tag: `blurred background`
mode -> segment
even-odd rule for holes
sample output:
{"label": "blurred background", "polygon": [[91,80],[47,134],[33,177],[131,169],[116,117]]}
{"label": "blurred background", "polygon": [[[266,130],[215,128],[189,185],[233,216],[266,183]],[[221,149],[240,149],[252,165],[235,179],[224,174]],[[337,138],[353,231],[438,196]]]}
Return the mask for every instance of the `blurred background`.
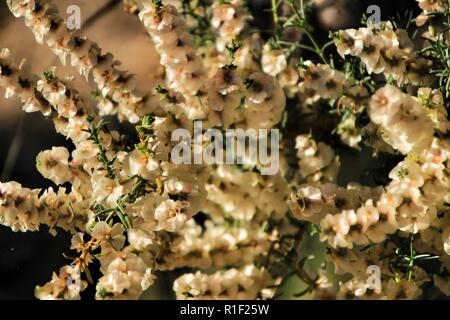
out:
{"label": "blurred background", "polygon": [[[137,18],[124,12],[121,0],[57,0],[57,5],[61,13],[65,17],[66,7],[75,4],[81,7],[82,33],[98,43],[106,51],[112,52],[118,60],[122,61],[121,68],[137,75],[140,89],[151,90],[156,85],[155,74],[160,74],[159,59],[152,46],[151,42]],[[13,233],[8,228],[0,226],[0,299],[34,299],[34,287],[50,280],[52,272],[68,262],[63,256],[70,246],[70,236],[61,231],[54,237],[47,233],[46,227],[35,233]],[[51,123],[39,114],[24,114],[18,100],[4,100],[4,91],[0,88],[0,181],[4,182],[14,180],[29,188],[47,188],[53,184],[41,177],[35,167],[35,157],[41,151],[56,146],[71,147],[64,137],[56,133]],[[7,8],[5,1],[0,1],[0,48],[9,48],[18,63],[24,57],[32,64],[34,73],[41,74],[48,66],[57,65],[58,76],[73,75],[76,88],[88,96],[91,89],[84,79],[80,79],[71,67],[63,67],[47,47],[36,43],[32,34],[25,26],[22,19],[15,19]],[[316,35],[325,42],[329,31],[358,26],[362,16],[370,5],[375,4],[380,6],[383,20],[394,16],[398,13],[403,14],[407,9],[412,10],[418,15],[419,11],[416,0],[377,1],[355,0],[316,0],[316,6],[311,15]],[[370,160],[368,152],[341,154],[342,168],[340,175],[340,183],[351,181],[365,182],[366,173]],[[271,23],[270,0],[249,0],[249,7],[255,17],[254,23],[265,28]],[[159,278],[154,288],[144,298],[173,298],[171,291],[171,284],[175,274],[165,274]],[[299,284],[294,278],[286,289],[284,297],[288,297],[293,290],[300,291]],[[319,249],[312,243],[305,243],[305,249],[313,251]],[[84,293],[86,297],[93,297],[93,288]]]}

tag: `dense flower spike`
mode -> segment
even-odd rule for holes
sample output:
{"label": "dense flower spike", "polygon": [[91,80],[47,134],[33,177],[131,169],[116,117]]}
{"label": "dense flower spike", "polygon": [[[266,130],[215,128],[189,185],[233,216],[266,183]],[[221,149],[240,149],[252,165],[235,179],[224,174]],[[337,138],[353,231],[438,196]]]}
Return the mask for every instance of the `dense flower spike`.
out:
{"label": "dense flower spike", "polygon": [[216,43],[216,47],[220,52],[224,52],[226,50],[226,46],[234,40],[238,38],[241,33],[246,29],[248,21],[251,17],[245,7],[245,1],[239,0],[226,1],[228,2],[222,1],[214,2],[212,8],[212,13],[211,24],[214,29],[217,36]]}
{"label": "dense flower spike", "polygon": [[9,49],[3,48],[0,54],[0,86],[5,89],[5,98],[11,98],[15,96],[19,97],[23,105],[23,110],[26,112],[34,112],[39,111],[46,116],[51,113],[51,108],[48,103],[36,94],[37,77],[31,73],[30,67],[24,59],[20,65],[18,65],[14,62]]}
{"label": "dense flower spike", "polygon": [[145,3],[139,14],[139,18],[143,23],[151,37],[160,55],[161,63],[165,67],[167,81],[170,88],[181,93],[188,100],[187,105],[189,109],[187,112],[190,118],[195,119],[204,119],[207,115],[208,110],[204,110],[201,103],[196,102],[193,97],[198,94],[205,82],[205,71],[203,63],[196,53],[193,46],[192,40],[186,29],[185,21],[174,6],[170,5],[161,6],[156,4]]}
{"label": "dense flower spike", "polygon": [[[149,96],[144,96],[137,93],[133,76],[117,69],[120,62],[116,61],[110,53],[103,53],[96,43],[74,31],[69,30],[54,4],[47,0],[32,0],[28,1],[12,0],[7,3],[15,17],[25,17],[25,23],[33,32],[37,42],[46,44],[59,57],[64,65],[68,56],[72,65],[77,68],[81,75],[87,77],[92,74],[101,94],[99,106],[103,114],[109,114],[113,112],[118,112],[121,119],[126,119],[133,123],[138,123],[139,117],[151,112],[162,114],[157,98],[153,99]],[[113,104],[117,104],[118,108],[114,108]]]}
{"label": "dense flower spike", "polygon": [[425,109],[416,98],[403,93],[397,88],[393,86],[387,85],[376,92],[372,97],[370,102],[369,113],[371,120],[380,127],[383,139],[394,148],[405,154],[414,151],[419,152],[430,144],[433,134],[433,124]]}

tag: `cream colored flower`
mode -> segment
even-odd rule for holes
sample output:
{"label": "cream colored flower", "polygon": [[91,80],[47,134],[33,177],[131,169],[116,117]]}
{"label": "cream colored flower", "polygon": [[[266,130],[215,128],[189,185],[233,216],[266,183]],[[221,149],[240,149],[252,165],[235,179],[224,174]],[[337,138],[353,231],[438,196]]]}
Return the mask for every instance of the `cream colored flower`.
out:
{"label": "cream colored flower", "polygon": [[123,246],[125,242],[125,237],[122,233],[126,230],[121,223],[117,223],[112,226],[103,221],[99,221],[95,226],[91,234],[92,237],[99,241],[102,246],[110,245],[117,250],[120,250]]}
{"label": "cream colored flower", "polygon": [[322,197],[321,190],[317,188],[310,186],[306,186],[299,189],[297,195],[292,194],[290,201],[290,206],[293,211],[294,215],[303,220],[306,220],[314,222],[318,222],[322,216],[321,212],[322,213],[325,208],[325,203]]}
{"label": "cream colored flower", "polygon": [[80,300],[80,292],[84,291],[87,287],[87,283],[85,280],[81,280],[81,275],[79,267],[73,266],[64,266],[60,269],[59,274],[53,273],[52,280],[41,287],[37,286],[35,290],[35,294],[36,298],[43,300]]}
{"label": "cream colored flower", "polygon": [[346,55],[359,56],[363,49],[363,35],[361,31],[353,29],[349,29],[339,32],[339,36],[336,41],[337,42],[336,47],[339,54],[343,59]]}
{"label": "cream colored flower", "polygon": [[270,98],[275,90],[276,86],[275,81],[271,76],[266,75],[262,73],[254,73],[248,77],[249,83],[246,96],[251,102],[256,103],[261,103]]}
{"label": "cream colored flower", "polygon": [[96,288],[96,299],[137,299],[153,282],[155,277],[152,272],[152,269],[148,267],[142,259],[134,254],[129,253],[122,257],[118,257],[111,261],[103,277],[100,278]]}
{"label": "cream colored flower", "polygon": [[149,180],[153,180],[156,176],[158,172],[159,165],[157,161],[153,159],[150,155],[146,155],[139,150],[135,149],[129,155],[127,159],[128,165],[129,170],[131,175],[139,175],[144,178]]}
{"label": "cream colored flower", "polygon": [[39,153],[36,160],[36,166],[39,172],[46,178],[51,180],[57,184],[62,184],[69,181],[71,178],[71,173],[69,169],[69,153],[67,149],[63,147],[54,147],[50,150],[47,150]]}
{"label": "cream colored flower", "polygon": [[122,195],[124,187],[113,180],[107,177],[105,177],[103,173],[97,173],[92,176],[92,185],[93,191],[92,195],[95,200],[100,203],[105,203],[108,207],[113,208],[117,206],[117,202]]}
{"label": "cream colored flower", "polygon": [[187,202],[179,201],[174,201],[169,199],[169,200],[164,201],[156,208],[155,213],[155,218],[158,222],[158,228],[171,232],[178,231],[190,217],[189,217],[184,213],[184,209],[188,204]]}
{"label": "cream colored flower", "polygon": [[269,45],[266,45],[264,48],[261,62],[263,71],[269,75],[276,76],[286,69],[287,65],[287,61],[285,56],[285,52],[283,50],[275,49],[271,49]]}

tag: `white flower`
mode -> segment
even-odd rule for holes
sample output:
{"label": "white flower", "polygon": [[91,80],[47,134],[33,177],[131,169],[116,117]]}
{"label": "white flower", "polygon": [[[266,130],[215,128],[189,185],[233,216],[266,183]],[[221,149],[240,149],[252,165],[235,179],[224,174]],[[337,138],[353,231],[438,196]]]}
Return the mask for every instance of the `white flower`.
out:
{"label": "white flower", "polygon": [[78,92],[70,87],[70,83],[63,82],[54,76],[55,72],[55,68],[51,68],[48,72],[52,74],[52,79],[38,80],[36,88],[45,98],[57,111],[59,115],[63,117],[68,119],[75,116],[77,114],[78,110],[82,108],[81,103]]}
{"label": "white flower", "polygon": [[129,230],[128,231],[128,235],[127,239],[131,246],[137,250],[142,251],[143,251],[150,245],[154,243],[151,236],[144,231],[140,229],[131,229]]}
{"label": "white flower", "polygon": [[427,12],[441,12],[445,10],[448,6],[448,3],[444,1],[438,0],[415,0],[420,4],[418,4],[421,9]]}
{"label": "white flower", "polygon": [[285,52],[283,50],[279,50],[271,49],[269,45],[266,45],[264,48],[263,54],[261,62],[263,71],[269,75],[276,76],[284,70],[286,69],[287,65],[287,61],[285,56]]}
{"label": "white flower", "polygon": [[72,153],[73,163],[79,164],[87,172],[91,172],[97,168],[101,165],[96,156],[100,151],[99,146],[90,140],[82,141],[76,145],[76,149]]}
{"label": "white flower", "polygon": [[258,268],[251,264],[242,266],[240,269],[232,268],[225,271],[221,271],[211,274],[207,274],[200,272],[193,274],[185,274],[176,280],[173,287],[178,299],[202,298],[205,299],[245,299],[249,300],[254,299],[263,292],[269,298],[273,297],[274,290],[264,290],[275,282],[264,268]]}
{"label": "white flower", "polygon": [[30,11],[34,10],[35,8],[35,1],[33,0],[21,0],[15,1],[9,0],[5,2],[7,3],[9,8],[14,15],[15,17],[19,17],[23,16]]}
{"label": "white flower", "polygon": [[79,267],[75,266],[64,266],[60,269],[59,274],[53,273],[52,280],[41,287],[37,286],[35,290],[35,294],[36,298],[43,300],[80,300],[80,293],[86,289],[87,285],[86,281],[80,279],[81,275]]}
{"label": "white flower", "polygon": [[154,160],[151,156],[145,154],[139,150],[135,148],[129,155],[127,159],[129,171],[131,175],[139,175],[144,178],[149,180],[153,180],[156,176],[158,174],[158,170],[159,166],[158,161]]}
{"label": "white flower", "polygon": [[214,3],[213,8],[213,17],[211,20],[211,25],[215,28],[219,28],[223,21],[228,21],[232,20],[236,12],[234,8],[231,4],[223,3]]}
{"label": "white flower", "polygon": [[241,80],[237,69],[225,67],[220,68],[216,74],[210,82],[208,92],[208,96],[209,106],[212,110],[219,111],[230,108],[235,108],[239,107],[241,96],[237,91],[241,85]]}
{"label": "white flower", "polygon": [[349,233],[353,216],[357,216],[353,210],[345,210],[340,214],[334,215],[328,214],[320,223],[323,232],[321,235],[321,241],[328,240],[329,244],[334,248],[343,247],[347,247],[352,248],[352,244],[349,240],[347,235]]}
{"label": "white flower", "polygon": [[138,299],[142,292],[148,288],[153,282],[155,277],[154,276],[151,269],[144,263],[143,259],[136,255],[128,252],[125,257],[116,257],[108,266],[104,276],[98,280],[96,298],[99,299]]}
{"label": "white flower", "polygon": [[124,187],[113,180],[107,177],[105,177],[103,173],[97,173],[92,176],[92,187],[93,191],[92,196],[97,202],[105,203],[108,207],[113,208],[117,206],[117,201],[122,195]]}
{"label": "white flower", "polygon": [[408,54],[404,51],[396,47],[395,47],[386,51],[384,58],[386,65],[385,73],[392,75],[395,79],[399,81],[400,83],[404,81],[407,73],[406,67],[407,67],[406,63],[408,58],[409,58]]}
{"label": "white flower", "polygon": [[249,83],[246,96],[251,102],[256,103],[261,103],[267,99],[271,97],[276,87],[274,78],[263,73],[258,72],[252,74],[248,77]]}
{"label": "white flower", "polygon": [[193,274],[185,274],[174,281],[173,289],[177,294],[177,298],[183,298],[185,299],[191,296],[197,296],[206,291],[207,285],[205,281],[200,277]]}
{"label": "white flower", "polygon": [[396,200],[392,201],[388,200],[390,198],[389,195],[384,194],[378,202],[376,207],[378,216],[378,221],[370,226],[367,231],[367,235],[370,240],[376,243],[381,242],[386,239],[387,235],[394,233],[398,228],[398,224],[396,218],[396,212],[395,208],[400,200]]}
{"label": "white flower", "polygon": [[158,228],[171,232],[179,231],[189,217],[184,213],[184,208],[189,204],[182,201],[169,200],[171,199],[164,201],[156,208],[155,213],[155,218],[158,222]]}
{"label": "white flower", "polygon": [[125,229],[121,223],[115,223],[112,227],[104,221],[99,221],[95,226],[91,234],[91,236],[101,243],[103,245],[110,245],[117,250],[120,250],[123,246],[125,242],[125,237],[123,233]]}
{"label": "white flower", "polygon": [[401,91],[397,88],[391,85],[388,85],[378,90],[372,98],[370,103],[369,114],[371,119],[374,123],[382,125],[386,125],[391,122],[392,117],[397,113],[402,99],[402,95]]}
{"label": "white flower", "polygon": [[339,36],[336,42],[336,47],[339,54],[343,59],[346,55],[359,56],[363,49],[363,34],[359,30],[351,29],[347,29],[339,32]]}
{"label": "white flower", "polygon": [[257,128],[268,129],[280,122],[286,103],[286,97],[276,78],[261,72],[256,72],[247,77],[247,88],[245,92],[246,100],[245,110],[244,110],[248,128]]}
{"label": "white flower", "polygon": [[404,202],[398,209],[398,217],[397,219],[400,230],[409,232],[416,233],[429,227],[431,222],[435,218],[435,213],[432,208],[428,209],[424,206],[424,204],[418,201],[414,201],[410,198],[404,198]]}
{"label": "white flower", "polygon": [[307,186],[300,188],[297,195],[291,195],[290,204],[294,214],[295,215],[303,220],[308,220],[314,222],[320,221],[319,220],[323,216],[319,214],[325,209],[325,203],[322,197],[321,190],[317,188],[310,186]]}
{"label": "white flower", "polygon": [[50,150],[47,150],[39,153],[36,160],[36,165],[39,172],[46,178],[51,180],[57,184],[63,184],[71,179],[71,174],[68,161],[69,157],[69,153],[67,149],[63,147],[54,147]]}
{"label": "white flower", "polygon": [[330,165],[332,162],[335,155],[333,149],[327,145],[321,142],[317,143],[311,138],[306,135],[301,135],[296,138],[296,143],[297,155],[300,160],[299,162],[300,172],[303,177],[310,175]]}
{"label": "white flower", "polygon": [[383,72],[385,68],[385,62],[382,55],[382,51],[385,45],[384,40],[381,36],[379,36],[372,34],[370,29],[363,29],[364,36],[363,41],[363,48],[361,53],[359,57],[366,66],[368,72],[377,74]]}
{"label": "white flower", "polygon": [[38,196],[40,190],[34,190],[23,188],[18,182],[10,182],[6,183],[0,183],[0,224],[10,227],[15,232],[35,231],[39,229],[39,226],[42,221],[39,215],[45,215],[46,211],[41,205]]}
{"label": "white flower", "polygon": [[90,134],[85,130],[88,130],[89,126],[86,116],[74,116],[76,117],[71,117],[69,118],[67,124],[61,129],[64,130],[64,134],[75,142],[80,142],[85,141],[89,138]]}

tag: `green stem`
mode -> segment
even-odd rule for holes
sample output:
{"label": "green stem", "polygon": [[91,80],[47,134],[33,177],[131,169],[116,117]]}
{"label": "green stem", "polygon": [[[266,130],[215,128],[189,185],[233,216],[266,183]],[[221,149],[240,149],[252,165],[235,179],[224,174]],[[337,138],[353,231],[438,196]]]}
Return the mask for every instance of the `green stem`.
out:
{"label": "green stem", "polygon": [[305,33],[309,40],[313,46],[316,53],[325,64],[329,65],[328,61],[325,59],[322,48],[319,45],[309,30],[306,21],[306,16],[304,8],[303,0],[301,0],[300,3],[300,14],[293,3],[290,3],[290,6],[297,17],[298,23],[298,27],[302,29]]}
{"label": "green stem", "polygon": [[313,45],[316,51],[316,52],[325,64],[328,64],[327,60],[325,58],[322,50],[310,32],[311,31],[308,31],[306,27],[303,29],[308,38]]}

